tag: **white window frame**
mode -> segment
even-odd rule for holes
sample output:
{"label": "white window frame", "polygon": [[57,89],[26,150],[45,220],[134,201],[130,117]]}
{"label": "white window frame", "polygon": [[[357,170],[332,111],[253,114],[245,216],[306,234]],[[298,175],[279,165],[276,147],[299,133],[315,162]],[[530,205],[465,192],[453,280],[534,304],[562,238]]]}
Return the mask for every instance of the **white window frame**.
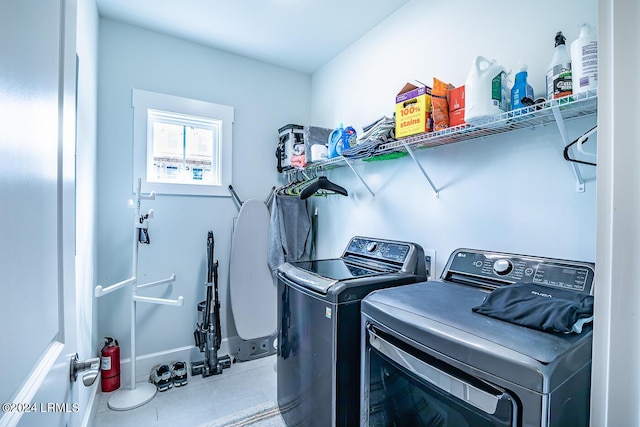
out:
{"label": "white window frame", "polygon": [[[132,106],[134,110],[134,123],[133,176],[132,186],[134,193],[136,188],[138,179],[141,179],[143,192],[149,192],[154,191],[158,194],[165,194],[230,197],[228,190],[232,177],[232,127],[234,119],[234,111],[233,107],[197,100],[142,90],[132,89]],[[153,137],[153,133],[149,126],[149,110],[170,113],[175,113],[184,117],[186,122],[189,116],[196,118],[196,123],[198,117],[209,119],[219,125],[220,144],[218,150],[219,184],[150,182],[147,179],[147,168],[153,155],[153,151],[148,141]]]}

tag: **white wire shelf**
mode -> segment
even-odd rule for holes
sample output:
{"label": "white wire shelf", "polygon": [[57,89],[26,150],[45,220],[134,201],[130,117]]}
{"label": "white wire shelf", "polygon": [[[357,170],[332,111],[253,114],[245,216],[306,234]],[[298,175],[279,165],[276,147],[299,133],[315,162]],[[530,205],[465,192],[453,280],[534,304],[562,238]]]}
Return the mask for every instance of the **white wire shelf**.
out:
{"label": "white wire shelf", "polygon": [[466,124],[457,126],[434,132],[420,134],[407,137],[381,145],[373,156],[383,154],[387,152],[404,148],[404,144],[417,148],[438,146],[476,138],[480,138],[526,128],[532,128],[549,124],[556,123],[553,111],[554,107],[558,109],[564,121],[587,116],[595,115],[597,111],[597,90],[590,91],[557,99],[492,116],[472,125]]}
{"label": "white wire shelf", "polygon": [[[418,134],[382,144],[367,158],[350,158],[341,156],[319,162],[310,163],[305,168],[299,169],[295,168],[285,171],[285,177],[290,181],[296,179],[300,172],[305,176],[308,170],[318,171],[347,166],[354,172],[373,197],[376,196],[353,166],[354,162],[364,161],[394,152],[407,152],[419,168],[438,198],[438,190],[414,154],[413,149],[433,147],[510,132],[520,129],[529,129],[550,124],[558,125],[564,145],[568,144],[564,123],[577,118],[597,115],[597,89],[552,100],[482,119],[472,125],[465,124],[434,132]],[[584,192],[584,182],[576,165],[572,163],[572,167],[576,178],[576,191]]]}

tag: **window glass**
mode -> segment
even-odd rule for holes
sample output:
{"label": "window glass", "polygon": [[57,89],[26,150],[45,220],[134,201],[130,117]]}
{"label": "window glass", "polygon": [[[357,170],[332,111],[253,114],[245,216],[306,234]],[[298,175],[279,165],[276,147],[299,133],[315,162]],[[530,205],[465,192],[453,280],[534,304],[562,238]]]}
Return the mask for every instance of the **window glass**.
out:
{"label": "window glass", "polygon": [[139,90],[133,90],[134,121],[134,189],[138,178],[143,180],[143,191],[154,191],[161,194],[183,194],[228,196],[227,186],[231,184],[231,136],[233,117],[233,108],[227,106]]}

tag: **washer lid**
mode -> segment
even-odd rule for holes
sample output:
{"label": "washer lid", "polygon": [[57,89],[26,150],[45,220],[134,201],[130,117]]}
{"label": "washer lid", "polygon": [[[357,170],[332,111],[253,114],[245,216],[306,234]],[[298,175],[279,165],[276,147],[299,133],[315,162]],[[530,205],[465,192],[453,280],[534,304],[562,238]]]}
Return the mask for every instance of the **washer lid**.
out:
{"label": "washer lid", "polygon": [[549,386],[550,379],[540,379],[545,375],[556,375],[555,381],[560,381],[591,361],[591,326],[586,327],[581,334],[563,334],[549,333],[517,325],[472,312],[471,308],[481,304],[487,292],[476,288],[440,281],[429,281],[406,286],[376,291],[365,298],[362,303],[362,313],[377,323],[400,335],[418,343],[441,354],[457,360],[465,364],[525,386],[542,391]]}
{"label": "washer lid", "polygon": [[291,263],[296,267],[322,277],[335,280],[346,280],[358,277],[368,276],[372,276],[384,273],[384,271],[382,271],[362,266],[347,262],[342,259],[330,259],[326,260],[304,261]]}
{"label": "washer lid", "polygon": [[329,288],[339,282],[352,279],[376,276],[389,273],[386,271],[381,271],[347,262],[342,259],[324,259],[326,260],[303,261],[286,263],[279,267],[279,271],[285,274],[288,278],[301,285],[326,294]]}

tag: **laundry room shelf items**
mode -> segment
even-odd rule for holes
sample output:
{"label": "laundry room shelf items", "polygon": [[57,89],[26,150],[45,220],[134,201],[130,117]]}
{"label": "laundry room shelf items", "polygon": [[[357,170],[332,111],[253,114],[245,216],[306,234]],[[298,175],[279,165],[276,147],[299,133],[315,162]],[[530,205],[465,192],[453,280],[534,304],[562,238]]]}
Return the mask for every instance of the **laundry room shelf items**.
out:
{"label": "laundry room shelf items", "polygon": [[[433,147],[506,133],[522,129],[530,129],[556,123],[562,139],[563,147],[570,143],[565,127],[565,122],[582,117],[596,116],[597,112],[597,89],[525,107],[482,119],[472,125],[466,124],[460,125],[434,132],[419,134],[403,138],[380,145],[370,158],[376,157],[399,151],[407,152],[419,168],[438,198],[439,191],[415,155],[415,150],[425,148]],[[309,164],[304,169],[330,169],[338,167],[349,166],[365,186],[371,195],[375,197],[373,192],[353,166],[354,163],[362,160],[349,159],[342,156]],[[576,191],[584,193],[584,183],[577,164],[571,163],[576,180]],[[297,173],[296,169],[285,172],[285,176],[290,179],[291,175]]]}

